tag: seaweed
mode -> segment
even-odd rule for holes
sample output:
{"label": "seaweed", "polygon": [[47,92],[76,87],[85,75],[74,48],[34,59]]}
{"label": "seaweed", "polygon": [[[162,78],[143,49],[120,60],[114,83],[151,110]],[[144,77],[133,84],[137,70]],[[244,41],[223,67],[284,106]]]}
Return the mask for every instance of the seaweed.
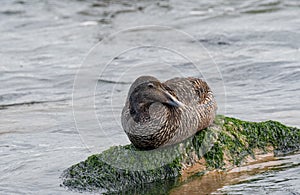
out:
{"label": "seaweed", "polygon": [[149,151],[145,151],[137,149],[131,144],[123,146],[114,146],[99,154],[95,154],[89,157],[84,161],[74,165],[64,171],[62,175],[63,180],[62,185],[72,190],[85,191],[83,190],[94,191],[109,194],[117,193],[128,194],[165,194],[172,188],[180,184],[180,177],[185,170],[197,163],[200,159],[204,159],[206,164],[198,173],[217,169],[222,170],[226,170],[246,163],[249,157],[255,159],[258,152],[263,153],[274,152],[274,155],[285,155],[299,150],[300,142],[300,129],[286,126],[276,121],[254,122],[250,122],[224,116],[218,115],[215,120],[214,124],[208,128],[199,132],[194,136],[181,143],[171,146]]}

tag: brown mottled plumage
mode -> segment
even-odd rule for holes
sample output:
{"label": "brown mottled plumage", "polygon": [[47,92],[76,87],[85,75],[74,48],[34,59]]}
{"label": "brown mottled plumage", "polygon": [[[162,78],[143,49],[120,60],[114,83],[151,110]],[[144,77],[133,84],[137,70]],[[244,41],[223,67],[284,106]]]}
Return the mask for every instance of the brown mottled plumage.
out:
{"label": "brown mottled plumage", "polygon": [[192,136],[197,132],[211,125],[215,117],[217,106],[216,102],[212,93],[206,82],[196,78],[174,78],[162,83],[154,77],[148,76],[142,76],[135,80],[130,89],[128,95],[127,100],[122,112],[122,125],[131,142],[137,147],[143,149],[154,149],[163,146],[171,145],[182,141]]}

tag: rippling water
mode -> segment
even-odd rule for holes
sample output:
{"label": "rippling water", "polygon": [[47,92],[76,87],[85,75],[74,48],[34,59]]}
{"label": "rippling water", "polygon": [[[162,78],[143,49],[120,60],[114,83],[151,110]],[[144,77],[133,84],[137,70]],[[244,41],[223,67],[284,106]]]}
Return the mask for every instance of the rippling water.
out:
{"label": "rippling water", "polygon": [[[128,139],[121,128],[119,116],[130,82],[138,75],[148,73],[163,79],[183,75],[204,76],[213,87],[219,102],[219,113],[247,120],[258,121],[270,119],[277,120],[289,125],[300,127],[300,32],[300,2],[296,0],[279,0],[239,1],[223,0],[182,2],[177,0],[171,1],[60,1],[42,1],[2,0],[0,10],[0,56],[0,178],[0,192],[4,194],[12,193],[41,194],[73,193],[59,186],[61,182],[59,176],[65,168],[84,159],[91,154],[90,150],[101,151],[111,146],[128,143]],[[194,37],[193,41],[182,40],[173,33],[169,37],[162,30],[148,36],[135,30],[130,38],[151,42],[169,43],[173,49],[183,49],[187,55],[199,55],[200,73],[194,71],[195,67],[186,59],[164,49],[142,48],[119,54],[96,79],[94,109],[102,128],[91,125],[88,115],[79,114],[76,125],[73,118],[72,99],[74,79],[78,69],[91,48],[100,41],[121,30],[142,25],[157,25],[168,26],[185,32]],[[299,154],[277,159],[279,165],[255,174],[250,173],[223,178],[224,182],[213,178],[205,178],[185,184],[188,188],[197,189],[196,193],[205,189],[206,183],[215,183],[207,193],[251,194],[255,193],[262,194],[296,194],[300,193]],[[121,39],[114,43],[110,42],[106,43],[107,50],[101,50],[109,56],[121,46],[132,43],[130,39]],[[85,114],[85,102],[90,100],[91,95],[79,90],[77,97],[79,106],[77,111]],[[196,53],[191,49],[196,45],[203,45],[202,52]],[[96,58],[101,63],[108,63],[102,52]],[[209,54],[217,65],[213,68],[207,65],[212,63]],[[84,126],[83,130],[76,131]]]}

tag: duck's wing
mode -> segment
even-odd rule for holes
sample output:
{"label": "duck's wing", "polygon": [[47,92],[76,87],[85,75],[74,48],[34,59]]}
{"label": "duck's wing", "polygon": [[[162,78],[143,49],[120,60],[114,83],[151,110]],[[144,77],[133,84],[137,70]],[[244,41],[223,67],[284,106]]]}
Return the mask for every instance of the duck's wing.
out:
{"label": "duck's wing", "polygon": [[168,80],[164,83],[166,86],[167,90],[171,90],[169,92],[173,95],[180,101],[186,105],[194,104],[195,100],[198,100],[197,94],[195,90],[194,89],[193,83],[191,82],[186,78],[175,78]]}
{"label": "duck's wing", "polygon": [[209,102],[207,101],[211,101],[214,98],[211,90],[206,82],[198,78],[190,77],[188,77],[187,80],[189,80],[192,84],[192,86],[196,93],[200,104],[205,104]]}
{"label": "duck's wing", "polygon": [[189,125],[196,125],[198,130],[205,128],[211,124],[214,119],[217,109],[217,105],[213,94],[211,90],[206,82],[198,78],[189,77],[187,78],[177,78],[169,80],[165,82],[176,94],[179,100],[180,101],[187,105],[186,109],[183,113],[182,118],[188,122],[183,122],[183,128],[194,128]]}

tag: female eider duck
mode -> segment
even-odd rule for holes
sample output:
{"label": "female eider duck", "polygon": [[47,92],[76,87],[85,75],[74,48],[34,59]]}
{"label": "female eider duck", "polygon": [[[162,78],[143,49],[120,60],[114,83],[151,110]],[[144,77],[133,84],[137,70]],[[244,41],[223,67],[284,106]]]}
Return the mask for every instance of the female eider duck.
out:
{"label": "female eider duck", "polygon": [[142,149],[153,149],[178,143],[192,136],[197,132],[207,127],[212,124],[216,114],[217,106],[215,99],[212,92],[206,82],[196,78],[174,78],[162,83],[154,77],[150,76],[141,76],[134,81],[129,91],[125,106],[122,112],[122,126],[128,137],[135,147]]}

